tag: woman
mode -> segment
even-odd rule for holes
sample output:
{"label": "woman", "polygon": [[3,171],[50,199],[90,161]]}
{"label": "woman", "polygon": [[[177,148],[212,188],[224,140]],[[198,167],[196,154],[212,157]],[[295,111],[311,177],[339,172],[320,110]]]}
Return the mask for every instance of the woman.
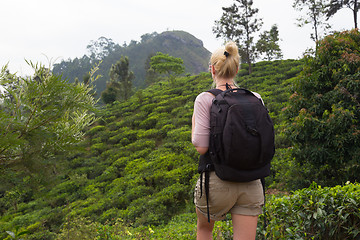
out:
{"label": "woman", "polygon": [[[257,225],[258,215],[262,213],[262,206],[264,202],[263,188],[260,180],[242,183],[236,182],[223,181],[217,177],[214,171],[210,172],[209,191],[209,202],[207,203],[206,198],[200,189],[200,183],[204,184],[205,180],[198,180],[195,190],[194,201],[198,218],[197,223],[197,240],[207,240],[212,239],[212,232],[215,221],[224,219],[227,213],[231,213],[233,225],[234,240],[243,240],[255,239]],[[238,52],[238,48],[234,42],[229,42],[223,47],[218,49],[211,56],[209,68],[216,88],[221,90],[225,90],[230,87],[236,87],[235,78],[238,71],[240,58]],[[194,111],[192,121],[192,142],[198,152],[203,156],[207,153],[209,145],[210,125],[210,109],[214,95],[208,92],[203,92],[197,96],[194,105]],[[208,222],[207,213],[209,209],[210,222]],[[254,93],[257,97],[261,99],[260,94]]]}

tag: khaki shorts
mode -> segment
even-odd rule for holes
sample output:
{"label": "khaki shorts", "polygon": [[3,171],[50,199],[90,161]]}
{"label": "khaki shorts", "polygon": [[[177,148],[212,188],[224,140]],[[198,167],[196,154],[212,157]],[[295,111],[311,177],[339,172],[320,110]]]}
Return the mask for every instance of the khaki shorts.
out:
{"label": "khaki shorts", "polygon": [[[257,216],[261,214],[264,201],[263,188],[260,180],[242,183],[225,181],[222,180],[216,176],[215,172],[210,172],[209,189],[209,206],[210,218],[213,220],[221,220],[225,218],[227,213],[243,215]],[[207,217],[207,204],[205,192],[205,174],[203,174],[203,179],[202,196],[200,197],[201,192],[200,189],[200,177],[197,182],[194,195],[194,202],[198,210]]]}

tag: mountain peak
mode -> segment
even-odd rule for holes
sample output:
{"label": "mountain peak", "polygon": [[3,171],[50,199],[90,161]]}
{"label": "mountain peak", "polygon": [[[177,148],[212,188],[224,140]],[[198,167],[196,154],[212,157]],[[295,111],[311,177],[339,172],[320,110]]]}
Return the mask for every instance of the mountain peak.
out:
{"label": "mountain peak", "polygon": [[191,34],[184,31],[175,30],[173,31],[168,31],[164,32],[159,36],[163,36],[166,38],[173,39],[179,41],[183,44],[191,45],[194,46],[203,47],[203,42],[192,35]]}
{"label": "mountain peak", "polygon": [[[107,44],[113,48],[106,52],[101,51],[98,55],[101,56],[101,59],[96,58],[94,59],[90,56],[84,55],[81,59],[76,58],[72,60],[64,60],[59,64],[55,64],[53,70],[54,74],[61,74],[72,82],[76,78],[81,79],[89,72],[93,64],[101,60],[102,62],[97,73],[102,76],[96,83],[96,91],[99,93],[104,90],[109,79],[109,70],[113,64],[120,60],[121,56],[127,56],[129,59],[130,70],[134,72],[135,78],[133,82],[133,86],[141,88],[145,87],[145,74],[146,76],[145,63],[149,56],[154,55],[158,52],[164,53],[174,57],[180,58],[184,61],[185,71],[191,74],[197,74],[201,72],[207,71],[207,64],[211,53],[203,47],[203,42],[192,35],[184,31],[177,30],[175,31],[166,31],[160,34],[155,32],[142,35],[140,42],[133,41],[128,45],[120,46],[119,44],[113,43],[111,39],[106,39]],[[96,47],[96,41],[93,41],[93,42]],[[109,50],[107,47],[105,50]]]}

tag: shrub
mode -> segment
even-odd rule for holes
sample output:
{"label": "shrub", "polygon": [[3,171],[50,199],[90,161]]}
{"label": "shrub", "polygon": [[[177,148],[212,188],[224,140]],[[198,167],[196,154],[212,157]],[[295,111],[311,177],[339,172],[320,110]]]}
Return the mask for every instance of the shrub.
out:
{"label": "shrub", "polygon": [[97,235],[96,231],[97,229],[97,224],[96,224],[87,218],[79,217],[75,218],[67,218],[62,227],[59,234],[57,234],[57,240],[79,239],[88,240],[94,240]]}
{"label": "shrub", "polygon": [[260,216],[260,222],[264,222],[265,216],[268,223],[266,229],[259,229],[259,237],[261,235],[267,239],[356,239],[360,238],[360,184],[348,184],[344,186],[328,187],[323,188],[314,183],[308,188],[297,190],[293,194],[280,197],[273,196],[268,196],[268,200],[266,205],[264,214]]}
{"label": "shrub", "polygon": [[291,154],[299,164],[306,166],[306,172],[299,171],[302,177],[326,186],[331,186],[348,181],[359,181],[360,162],[360,113],[359,109],[360,81],[360,32],[355,29],[351,31],[338,32],[324,38],[320,43],[315,57],[308,56],[304,57],[304,69],[295,81],[293,94],[290,98],[288,106],[285,111],[287,115],[287,135],[294,148]]}
{"label": "shrub", "polygon": [[181,141],[189,141],[190,143],[191,137],[191,132],[190,127],[185,126],[185,127],[178,128],[170,131],[167,134],[167,139],[172,142],[176,142],[174,143]]}
{"label": "shrub", "polygon": [[105,144],[101,142],[102,143],[98,143],[91,145],[91,147],[90,148],[93,153],[98,154],[99,154],[106,150],[106,146]]}
{"label": "shrub", "polygon": [[104,130],[105,128],[105,126],[99,125],[96,126],[87,131],[87,134],[91,136],[95,135],[96,133]]}

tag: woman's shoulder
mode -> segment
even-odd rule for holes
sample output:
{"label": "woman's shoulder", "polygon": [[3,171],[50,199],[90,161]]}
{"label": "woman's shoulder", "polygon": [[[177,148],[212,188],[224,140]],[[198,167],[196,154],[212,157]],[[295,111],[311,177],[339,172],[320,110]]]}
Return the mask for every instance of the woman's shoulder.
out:
{"label": "woman's shoulder", "polygon": [[261,99],[261,95],[259,93],[255,92],[252,91],[252,92],[257,98]]}
{"label": "woman's shoulder", "polygon": [[[195,101],[197,102],[204,103],[212,103],[213,98],[216,97],[211,93],[206,91],[201,93],[196,97]],[[251,91],[256,97],[260,99],[264,105],[263,100],[260,94],[256,92]]]}
{"label": "woman's shoulder", "polygon": [[203,92],[201,93],[196,97],[195,101],[199,101],[202,102],[206,101],[206,102],[210,100],[211,102],[214,97],[214,95],[209,92]]}
{"label": "woman's shoulder", "polygon": [[256,92],[253,92],[252,90],[252,92],[256,97],[260,99],[263,105],[265,105],[263,100],[261,96],[261,95]]}

